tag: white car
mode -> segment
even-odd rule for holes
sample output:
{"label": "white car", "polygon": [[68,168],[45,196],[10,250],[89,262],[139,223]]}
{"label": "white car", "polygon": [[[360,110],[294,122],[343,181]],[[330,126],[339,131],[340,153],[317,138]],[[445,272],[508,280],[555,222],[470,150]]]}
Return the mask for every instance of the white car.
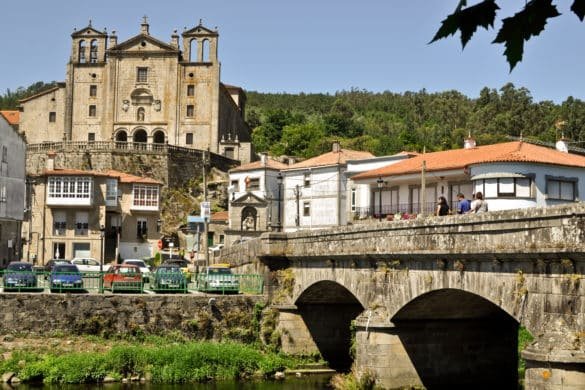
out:
{"label": "white car", "polygon": [[[75,258],[71,260],[71,264],[76,265],[80,272],[85,273],[100,272],[100,262],[93,258]],[[103,264],[102,269],[104,273],[109,269],[110,265],[108,264]]]}
{"label": "white car", "polygon": [[143,260],[139,259],[126,259],[121,263],[124,264],[134,265],[138,267],[139,267],[142,275],[143,279],[144,282],[148,282],[150,278],[151,274],[151,272],[150,268]]}

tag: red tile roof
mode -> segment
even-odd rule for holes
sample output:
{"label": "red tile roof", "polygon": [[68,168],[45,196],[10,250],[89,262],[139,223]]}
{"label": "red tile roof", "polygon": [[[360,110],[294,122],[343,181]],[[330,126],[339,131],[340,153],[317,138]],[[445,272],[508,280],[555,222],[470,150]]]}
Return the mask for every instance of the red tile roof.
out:
{"label": "red tile roof", "polygon": [[303,161],[286,167],[292,170],[292,169],[327,166],[342,164],[346,164],[348,160],[355,160],[372,158],[375,156],[368,152],[345,149],[340,149],[340,152],[329,152]]}
{"label": "red tile roof", "polygon": [[489,145],[468,149],[459,149],[422,154],[399,162],[395,164],[362,173],[354,176],[352,180],[368,179],[377,177],[394,176],[421,172],[422,162],[426,161],[426,172],[456,169],[461,169],[474,164],[502,162],[520,162],[579,167],[585,167],[585,156],[578,155],[561,152],[551,148],[536,145],[520,141]]}
{"label": "red tile roof", "polygon": [[230,170],[230,172],[234,172],[247,171],[259,169],[266,169],[281,170],[289,167],[288,165],[275,160],[270,158],[267,158],[265,167],[261,161],[257,161],[239,166]]}
{"label": "red tile roof", "polygon": [[229,218],[228,213],[228,211],[220,211],[211,214],[211,219],[209,220],[216,222],[227,222]]}
{"label": "red tile roof", "polygon": [[11,125],[18,125],[19,123],[20,115],[19,111],[11,110],[0,110],[0,115],[5,118],[7,122]]}
{"label": "red tile roof", "polygon": [[113,170],[109,170],[105,172],[91,171],[87,170],[69,169],[55,169],[53,170],[45,170],[42,174],[49,176],[84,176],[105,177],[109,177],[116,178],[122,183],[158,184],[161,185],[162,183],[151,178],[137,176],[122,172]]}

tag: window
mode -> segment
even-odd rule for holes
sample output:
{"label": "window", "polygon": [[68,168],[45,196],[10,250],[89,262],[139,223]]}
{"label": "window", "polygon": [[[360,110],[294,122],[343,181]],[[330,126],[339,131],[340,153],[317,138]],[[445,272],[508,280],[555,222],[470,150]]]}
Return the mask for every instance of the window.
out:
{"label": "window", "polygon": [[89,177],[49,177],[49,187],[48,196],[51,198],[90,198],[91,180]]}
{"label": "window", "polygon": [[64,211],[54,211],[53,214],[53,235],[57,235],[62,236],[66,234],[66,212]]}
{"label": "window", "polygon": [[98,61],[98,46],[97,39],[96,41],[95,39],[90,42],[90,63],[97,63]]}
{"label": "window", "polygon": [[248,190],[251,191],[256,191],[260,189],[260,179],[258,178],[250,178],[249,183]]}
{"label": "window", "polygon": [[89,94],[90,97],[96,97],[97,95],[97,85],[90,85]]}
{"label": "window", "polygon": [[107,179],[106,184],[106,201],[111,203],[112,202],[117,202],[118,192],[118,183],[117,179]]}
{"label": "window", "polygon": [[49,112],[49,122],[53,123],[56,122],[56,112]]}
{"label": "window", "polygon": [[91,117],[95,117],[96,115],[96,105],[90,105],[89,108],[89,116]]}
{"label": "window", "polygon": [[187,88],[187,96],[194,96],[194,92],[195,90],[194,85],[188,85]]}
{"label": "window", "polygon": [[310,216],[310,202],[308,201],[304,201],[303,204],[303,216],[307,217]]}
{"label": "window", "polygon": [[158,186],[142,185],[134,185],[133,192],[133,206],[152,207],[158,207],[159,203],[159,190]]}
{"label": "window", "polygon": [[95,140],[95,133],[88,133],[88,142],[94,142]]}
{"label": "window", "polygon": [[187,105],[186,110],[186,116],[189,117],[193,117],[194,115],[194,106],[192,105]]}
{"label": "window", "polygon": [[84,236],[88,235],[88,212],[76,212],[76,216],[75,235],[78,236]]}
{"label": "window", "polygon": [[576,200],[578,196],[577,191],[576,185],[578,181],[577,178],[572,178],[554,177],[546,176],[546,193],[548,199],[561,200],[567,200],[572,201]]}
{"label": "window", "polygon": [[82,39],[79,43],[78,50],[78,62],[84,64],[82,63],[86,63],[85,49],[86,49],[85,41],[83,40]]}
{"label": "window", "polygon": [[482,192],[485,198],[505,197],[512,198],[528,198],[533,197],[532,192],[532,179],[529,177],[508,177],[506,178],[493,178],[481,180],[476,180],[474,184],[474,192]]}
{"label": "window", "polygon": [[230,185],[234,190],[235,191],[239,191],[239,181],[237,180],[231,180]]}
{"label": "window", "polygon": [[230,147],[226,147],[224,151],[224,155],[225,157],[233,159],[234,157],[234,148]]}
{"label": "window", "polygon": [[137,218],[137,238],[141,239],[146,238],[148,233],[147,224],[147,219],[145,218]]}
{"label": "window", "polygon": [[0,203],[5,203],[7,202],[7,198],[6,185],[2,185],[2,187],[0,187]]}
{"label": "window", "polygon": [[357,189],[353,188],[351,190],[351,211],[354,212],[356,211],[356,190]]}
{"label": "window", "polygon": [[7,146],[2,146],[2,160],[0,160],[4,163],[7,163],[8,161],[8,150]]}
{"label": "window", "polygon": [[309,188],[311,185],[311,176],[310,172],[304,174],[304,178],[303,183],[305,188]]}
{"label": "window", "polygon": [[193,143],[193,133],[186,133],[186,144],[188,145],[192,145]]}
{"label": "window", "polygon": [[137,77],[136,81],[139,83],[146,83],[148,79],[148,68],[144,67],[138,67],[137,70]]}

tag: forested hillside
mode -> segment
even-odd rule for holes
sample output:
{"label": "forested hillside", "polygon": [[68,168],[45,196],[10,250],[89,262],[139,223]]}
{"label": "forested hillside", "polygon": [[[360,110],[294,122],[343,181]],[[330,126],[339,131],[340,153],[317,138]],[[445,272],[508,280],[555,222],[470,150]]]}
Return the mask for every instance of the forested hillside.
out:
{"label": "forested hillside", "polygon": [[253,140],[257,151],[267,151],[274,156],[283,154],[310,157],[329,150],[332,139],[340,140],[343,147],[369,151],[376,155],[392,154],[403,150],[414,151],[431,151],[462,147],[464,137],[469,133],[482,145],[507,140],[512,136],[554,142],[561,136],[561,132],[573,142],[585,141],[585,102],[569,97],[561,105],[548,101],[534,103],[529,90],[508,84],[498,90],[483,88],[478,99],[471,99],[456,91],[429,93],[424,90],[399,94],[390,92],[376,93],[360,90],[342,91],[333,95],[321,94],[279,94],[248,92],[247,120],[253,130]]}
{"label": "forested hillside", "polygon": [[[304,157],[311,157],[329,150],[332,140],[339,140],[344,148],[369,151],[376,155],[389,155],[403,150],[414,151],[433,151],[461,147],[465,136],[470,132],[480,145],[508,140],[510,136],[554,142],[563,134],[578,146],[584,146],[579,142],[585,142],[585,102],[569,97],[559,105],[549,101],[534,102],[528,89],[507,84],[498,90],[485,87],[477,99],[472,99],[456,91],[429,93],[425,91],[398,93],[389,92],[375,93],[357,89],[330,94],[296,94],[248,92],[247,120],[253,130],[253,140],[257,151],[266,151],[273,155],[292,155]],[[50,83],[38,82],[26,88],[22,87],[13,92],[9,90],[0,95],[0,109],[17,109],[19,100],[54,86],[55,82]]]}

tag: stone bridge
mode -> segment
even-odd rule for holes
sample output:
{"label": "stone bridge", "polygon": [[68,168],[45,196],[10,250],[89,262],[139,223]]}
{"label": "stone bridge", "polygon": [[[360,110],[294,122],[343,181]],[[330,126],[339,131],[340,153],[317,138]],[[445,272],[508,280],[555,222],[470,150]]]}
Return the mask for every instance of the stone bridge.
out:
{"label": "stone bridge", "polygon": [[518,328],[523,325],[536,339],[521,353],[526,362],[526,389],[585,389],[585,203],[542,209],[518,210],[464,216],[432,217],[410,221],[383,222],[370,226],[356,225],[327,230],[264,234],[260,239],[222,252],[222,258],[239,264],[258,259],[280,274],[281,288],[272,298],[275,307],[280,311],[279,321],[283,350],[293,353],[320,353],[335,367],[347,370],[352,364],[358,375],[373,374],[381,386],[388,388],[415,386],[430,388],[518,388]]}

